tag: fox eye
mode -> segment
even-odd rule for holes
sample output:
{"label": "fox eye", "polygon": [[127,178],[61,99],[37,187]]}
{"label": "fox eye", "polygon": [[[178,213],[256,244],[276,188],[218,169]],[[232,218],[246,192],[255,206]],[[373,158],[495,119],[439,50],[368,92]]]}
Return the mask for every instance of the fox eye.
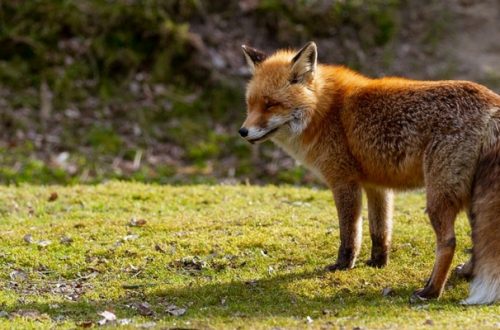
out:
{"label": "fox eye", "polygon": [[280,105],[280,103],[269,99],[265,99],[265,108],[268,109],[269,109],[276,106]]}

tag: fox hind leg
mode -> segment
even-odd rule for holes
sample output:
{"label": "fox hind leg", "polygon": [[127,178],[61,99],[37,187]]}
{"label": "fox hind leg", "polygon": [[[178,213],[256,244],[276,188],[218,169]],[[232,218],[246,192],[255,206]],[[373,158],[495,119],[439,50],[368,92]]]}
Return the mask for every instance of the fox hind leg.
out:
{"label": "fox hind leg", "polygon": [[415,292],[412,297],[416,300],[425,300],[439,297],[442,292],[448,276],[448,272],[454,255],[456,243],[454,228],[454,222],[459,209],[442,200],[428,202],[428,211],[432,226],[436,235],[436,242],[435,263],[430,277],[425,287]]}
{"label": "fox hind leg", "polygon": [[473,262],[471,257],[467,262],[464,263],[459,265],[455,268],[455,272],[457,276],[464,279],[469,280],[472,278],[473,272]]}
{"label": "fox hind leg", "polygon": [[[454,271],[457,276],[466,280],[470,280],[472,278],[473,272],[473,260],[472,256],[468,261],[464,263],[457,266]],[[467,215],[471,228],[473,227],[473,217],[472,212],[469,208]]]}
{"label": "fox hind leg", "polygon": [[424,172],[426,185],[427,205],[427,212],[436,236],[436,243],[435,262],[431,276],[425,288],[415,292],[413,297],[421,299],[438,298],[441,294],[448,277],[448,272],[454,255],[456,243],[454,228],[454,223],[458,213],[469,201],[475,165],[479,154],[480,137],[470,134],[463,130],[459,135],[436,137],[435,141],[431,143],[426,151],[424,161]]}

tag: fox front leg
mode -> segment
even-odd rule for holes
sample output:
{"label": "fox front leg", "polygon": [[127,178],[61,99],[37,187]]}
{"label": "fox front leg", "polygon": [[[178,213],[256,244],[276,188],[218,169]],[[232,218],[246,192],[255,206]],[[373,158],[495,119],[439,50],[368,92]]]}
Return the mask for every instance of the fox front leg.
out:
{"label": "fox front leg", "polygon": [[372,243],[371,256],[370,260],[367,261],[367,265],[378,268],[384,267],[388,263],[392,234],[393,195],[391,190],[374,187],[364,187],[367,196],[369,225],[371,239]]}
{"label": "fox front leg", "polygon": [[332,189],[339,219],[340,235],[340,246],[336,263],[326,267],[330,271],[350,269],[354,267],[356,259],[359,253],[361,242],[362,227],[361,214],[361,203],[362,199],[361,188],[359,184],[355,183],[349,183],[336,186]]}

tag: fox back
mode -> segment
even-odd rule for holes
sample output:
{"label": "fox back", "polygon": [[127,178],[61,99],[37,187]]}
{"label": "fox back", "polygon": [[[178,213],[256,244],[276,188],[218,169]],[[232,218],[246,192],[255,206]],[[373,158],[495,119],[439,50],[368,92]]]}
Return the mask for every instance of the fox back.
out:
{"label": "fox back", "polygon": [[298,160],[318,174],[328,184],[342,176],[352,179],[399,189],[420,187],[424,180],[424,168],[423,159],[426,149],[435,141],[439,142],[438,136],[447,137],[452,132],[462,131],[469,141],[463,157],[471,160],[478,155],[481,141],[489,118],[500,107],[497,95],[480,85],[464,81],[417,81],[399,78],[369,79],[344,67],[317,64],[317,50],[313,42],[295,53],[287,49],[268,56],[248,47],[244,47],[246,57],[253,74],[246,91],[247,117],[239,133],[252,143],[262,142],[270,138]]}

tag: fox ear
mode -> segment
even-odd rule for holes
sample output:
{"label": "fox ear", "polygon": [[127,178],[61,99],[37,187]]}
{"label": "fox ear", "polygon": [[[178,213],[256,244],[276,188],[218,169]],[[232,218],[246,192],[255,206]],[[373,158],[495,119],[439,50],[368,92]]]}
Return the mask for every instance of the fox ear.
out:
{"label": "fox ear", "polygon": [[245,45],[241,45],[246,60],[252,74],[255,70],[256,65],[260,63],[266,59],[267,55],[263,52],[251,47]]}
{"label": "fox ear", "polygon": [[292,66],[292,70],[291,83],[296,83],[305,81],[313,77],[317,64],[317,45],[313,42],[309,42],[302,48],[301,48],[293,58],[291,62]]}

